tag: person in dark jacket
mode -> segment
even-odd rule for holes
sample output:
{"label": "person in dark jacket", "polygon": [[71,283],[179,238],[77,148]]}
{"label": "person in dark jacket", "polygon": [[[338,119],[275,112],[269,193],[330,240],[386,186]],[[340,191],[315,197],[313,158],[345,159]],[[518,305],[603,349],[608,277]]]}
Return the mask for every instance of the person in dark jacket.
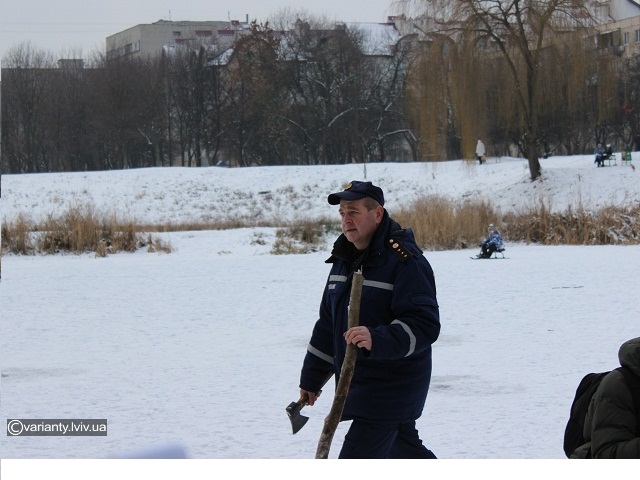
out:
{"label": "person in dark jacket", "polygon": [[[384,206],[383,190],[369,182],[351,181],[343,191],[327,196],[329,204],[339,206],[343,232],[335,242],[328,262],[331,268],[321,301],[319,317],[315,324],[301,371],[300,394],[311,406],[315,403],[327,378],[334,374],[337,385],[348,343],[359,347],[353,376],[343,410],[342,420],[352,420],[338,458],[437,458],[422,443],[414,422],[421,416],[429,388],[432,365],[432,346],[441,331],[434,275],[431,267],[416,243],[411,229],[404,229],[390,217]],[[358,327],[348,329],[348,307],[353,273],[361,269],[364,278]]]}
{"label": "person in dark jacket", "polygon": [[[577,448],[571,458],[597,458],[612,459],[617,458],[640,459],[640,434],[637,430],[639,413],[636,409],[632,394],[622,373],[614,369],[602,381],[592,399],[585,419],[584,438],[589,442]],[[619,350],[618,356],[621,365],[629,368],[635,374],[640,376],[640,336],[623,343]]]}

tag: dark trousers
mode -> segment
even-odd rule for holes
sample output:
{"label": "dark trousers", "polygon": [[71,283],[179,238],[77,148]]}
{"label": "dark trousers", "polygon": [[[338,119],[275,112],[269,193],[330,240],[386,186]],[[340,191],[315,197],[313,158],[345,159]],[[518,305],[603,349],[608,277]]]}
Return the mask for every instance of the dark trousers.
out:
{"label": "dark trousers", "polygon": [[386,458],[395,459],[435,459],[436,455],[424,446],[415,427],[415,421],[404,423],[369,422],[354,420],[346,435],[339,457],[343,459],[382,459]]}
{"label": "dark trousers", "polygon": [[492,244],[488,244],[486,245],[482,245],[481,252],[481,256],[484,257],[488,258],[492,256],[492,255],[496,250],[496,246]]}

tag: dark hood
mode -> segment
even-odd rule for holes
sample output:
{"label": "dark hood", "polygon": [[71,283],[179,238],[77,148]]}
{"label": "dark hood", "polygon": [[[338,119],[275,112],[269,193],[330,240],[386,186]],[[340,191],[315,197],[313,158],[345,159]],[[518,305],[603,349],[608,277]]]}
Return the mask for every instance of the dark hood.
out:
{"label": "dark hood", "polygon": [[621,365],[631,368],[636,374],[640,376],[640,336],[629,340],[622,344],[619,350],[618,356]]}

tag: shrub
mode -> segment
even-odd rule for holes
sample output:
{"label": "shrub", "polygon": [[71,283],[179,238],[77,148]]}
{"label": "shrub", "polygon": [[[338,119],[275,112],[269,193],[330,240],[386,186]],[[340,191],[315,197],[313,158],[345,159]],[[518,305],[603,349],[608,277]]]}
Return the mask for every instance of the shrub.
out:
{"label": "shrub", "polygon": [[28,221],[22,214],[13,222],[2,223],[2,250],[19,254],[45,253],[50,254],[63,252],[78,253],[95,252],[96,256],[103,257],[110,253],[123,251],[131,252],[150,244],[150,251],[171,252],[171,245],[149,235],[146,240],[137,224],[131,221],[123,222],[114,217],[99,216],[91,206],[73,207],[59,216],[49,215],[45,221],[39,224]]}
{"label": "shrub", "polygon": [[274,254],[298,254],[314,252],[319,250],[320,244],[324,242],[325,235],[331,230],[331,226],[324,223],[323,221],[317,222],[306,220],[298,224],[293,225],[285,229],[281,229],[276,232],[276,238],[271,251]]}

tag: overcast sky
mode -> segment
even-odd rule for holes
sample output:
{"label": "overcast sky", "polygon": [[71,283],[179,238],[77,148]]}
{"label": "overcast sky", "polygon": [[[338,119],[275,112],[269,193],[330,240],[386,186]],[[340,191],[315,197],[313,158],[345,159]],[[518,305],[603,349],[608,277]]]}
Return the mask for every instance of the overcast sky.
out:
{"label": "overcast sky", "polygon": [[0,59],[12,48],[24,42],[28,42],[37,47],[56,54],[74,52],[79,52],[85,57],[96,50],[103,51],[106,37],[136,25],[153,23],[161,19],[203,21],[226,20],[230,19],[245,20],[248,14],[250,19],[265,20],[272,14],[288,7],[296,11],[304,10],[314,15],[327,17],[333,20],[367,22],[384,22],[387,16],[394,13],[390,8],[394,0],[173,0],[4,0],[0,0]]}

